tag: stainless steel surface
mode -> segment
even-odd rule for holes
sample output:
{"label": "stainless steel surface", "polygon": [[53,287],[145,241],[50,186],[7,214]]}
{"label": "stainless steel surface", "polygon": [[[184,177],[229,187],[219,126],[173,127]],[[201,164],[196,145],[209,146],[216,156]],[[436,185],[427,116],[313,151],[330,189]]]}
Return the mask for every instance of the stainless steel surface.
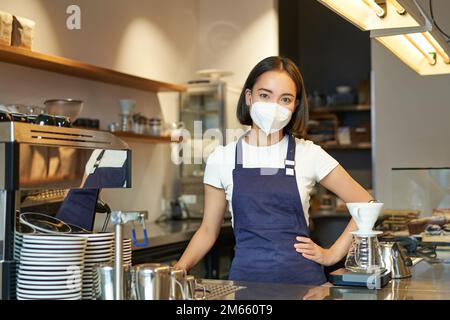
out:
{"label": "stainless steel surface", "polygon": [[0,259],[0,300],[2,300],[6,297],[3,297],[3,289],[4,287],[2,281],[3,283],[3,266],[4,262],[3,259]]}
{"label": "stainless steel surface", "polygon": [[123,300],[123,257],[122,253],[123,249],[123,232],[122,228],[124,227],[119,223],[115,225],[115,254],[114,261],[115,269],[114,267],[115,275],[114,281],[115,295],[115,300]]}
{"label": "stainless steel surface", "polygon": [[[226,296],[234,294],[238,291],[247,288],[244,286],[238,286],[231,283],[209,283],[206,281],[202,281],[204,282],[199,282],[196,286],[196,291],[200,293],[204,291],[204,300],[213,300],[220,299]],[[198,297],[200,294],[195,295]]]}
{"label": "stainless steel surface", "polygon": [[6,252],[5,243],[5,225],[7,216],[6,201],[6,191],[4,190],[0,190],[0,261],[4,260],[5,258],[5,250]]}
{"label": "stainless steel surface", "polygon": [[68,146],[75,147],[98,148],[103,148],[119,150],[123,150],[128,149],[128,145],[124,142],[110,133],[105,131],[70,128],[66,128],[51,126],[42,126],[19,122],[2,122],[0,125],[0,142],[13,142],[46,145]]}
{"label": "stainless steel surface", "polygon": [[[102,157],[101,161],[106,162],[112,159],[119,159],[123,158],[125,162],[128,161],[128,151],[124,150],[88,149],[80,148],[48,146],[44,146],[25,144],[19,144],[19,151],[20,156],[18,160],[19,182],[20,190],[55,189],[82,188],[86,177],[91,173],[85,171],[87,165],[93,165],[100,154],[102,150],[106,150]],[[115,187],[119,188],[123,187],[125,180],[115,184],[100,186],[98,187]]]}
{"label": "stainless steel surface", "polygon": [[186,284],[186,274],[184,270],[170,268],[170,300],[186,300],[186,294],[185,290]]}
{"label": "stainless steel surface", "polygon": [[142,221],[144,218],[144,214],[141,212],[128,212],[116,211],[111,213],[111,220],[115,228],[115,257],[114,261],[115,269],[115,284],[116,300],[123,300],[123,236],[123,225],[129,222],[133,222],[137,220]]}
{"label": "stainless steel surface", "polygon": [[385,264],[386,268],[391,269],[391,277],[394,279],[406,278],[411,276],[411,272],[409,267],[412,263],[411,259],[405,256],[398,242],[381,242],[380,245],[382,253],[383,260]]}
{"label": "stainless steel surface", "polygon": [[115,300],[114,277],[114,268],[109,265],[100,265],[96,267],[96,272],[97,278],[99,282],[96,291],[95,296],[96,294],[96,299],[101,300]]}
{"label": "stainless steel surface", "polygon": [[4,189],[5,187],[5,182],[6,164],[6,160],[5,155],[6,157],[5,150],[5,144],[1,143],[0,144],[0,185],[0,189]]}
{"label": "stainless steel surface", "polygon": [[49,100],[46,100],[44,103],[46,107],[46,113],[57,116],[64,116],[69,118],[71,122],[74,122],[78,117],[83,109],[83,105],[84,105],[83,101],[79,100],[69,99],[53,99]]}
{"label": "stainless steel surface", "polygon": [[[96,275],[98,283],[95,289],[95,298],[98,300],[115,300],[115,269],[113,263],[108,263],[106,264],[101,264],[96,267]],[[131,300],[134,298],[133,273],[130,267],[126,265],[123,266],[124,273],[122,285],[123,289],[123,295],[126,300]]]}
{"label": "stainless steel surface", "polygon": [[[22,190],[50,188],[54,189],[81,188],[86,175],[85,168],[92,158],[97,156],[103,150],[107,150],[102,160],[106,161],[110,158],[123,158],[128,161],[127,145],[110,133],[98,131],[35,125],[31,124],[14,122],[0,123],[0,142],[15,142],[19,144],[18,157],[16,156],[18,187]],[[0,143],[0,170],[0,187],[5,190],[6,155],[5,144]],[[121,185],[108,187],[123,187]]]}
{"label": "stainless steel surface", "polygon": [[322,300],[362,299],[363,300],[450,300],[450,264],[430,264],[425,261],[421,261],[411,269],[412,277],[404,279],[396,279],[392,280],[382,289],[376,290],[358,287],[352,287],[334,286],[327,284],[320,286],[312,286],[288,284],[266,283],[256,283],[236,281],[216,280],[202,280],[200,284],[211,284],[244,286],[244,289],[228,294],[216,298],[222,300]]}
{"label": "stainless steel surface", "polygon": [[195,277],[191,275],[187,275],[185,278],[185,286],[184,290],[185,294],[185,299],[187,300],[191,300],[195,299],[195,288],[196,290],[195,281]]}
{"label": "stainless steel surface", "polygon": [[136,286],[137,300],[169,300],[170,296],[170,267],[166,265],[160,264],[143,264],[135,266]]}

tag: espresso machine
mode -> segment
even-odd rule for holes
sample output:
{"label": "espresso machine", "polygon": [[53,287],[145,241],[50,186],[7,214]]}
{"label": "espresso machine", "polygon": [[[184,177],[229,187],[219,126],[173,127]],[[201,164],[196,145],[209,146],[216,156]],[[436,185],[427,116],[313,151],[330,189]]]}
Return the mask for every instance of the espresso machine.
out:
{"label": "espresso machine", "polygon": [[14,261],[14,234],[19,225],[19,215],[24,212],[39,212],[55,216],[67,223],[92,231],[99,193],[104,188],[131,188],[131,152],[127,144],[109,132],[27,123],[23,121],[0,121],[0,289],[0,299],[13,299],[15,290],[15,274],[18,261]]}

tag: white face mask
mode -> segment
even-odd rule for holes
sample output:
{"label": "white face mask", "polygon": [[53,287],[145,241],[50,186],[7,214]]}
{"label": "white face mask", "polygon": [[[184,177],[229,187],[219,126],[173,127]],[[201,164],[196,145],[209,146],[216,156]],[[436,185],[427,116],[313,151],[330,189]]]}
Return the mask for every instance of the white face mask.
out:
{"label": "white face mask", "polygon": [[250,111],[250,115],[254,123],[267,135],[277,132],[284,128],[289,122],[292,116],[292,112],[276,103],[258,102],[252,104]]}

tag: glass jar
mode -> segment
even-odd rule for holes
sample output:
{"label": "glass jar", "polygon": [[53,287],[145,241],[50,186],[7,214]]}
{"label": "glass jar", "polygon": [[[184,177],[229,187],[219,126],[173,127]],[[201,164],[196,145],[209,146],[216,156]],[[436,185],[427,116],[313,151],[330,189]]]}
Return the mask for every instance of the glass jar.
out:
{"label": "glass jar", "polygon": [[161,119],[156,118],[152,118],[148,120],[149,128],[149,134],[152,135],[158,136],[161,135],[162,127],[162,123]]}
{"label": "glass jar", "polygon": [[124,132],[132,131],[133,123],[133,121],[130,115],[125,114],[121,114],[119,115],[120,119],[120,130]]}
{"label": "glass jar", "polygon": [[134,133],[139,134],[145,134],[146,132],[147,120],[144,116],[133,117],[133,129]]}

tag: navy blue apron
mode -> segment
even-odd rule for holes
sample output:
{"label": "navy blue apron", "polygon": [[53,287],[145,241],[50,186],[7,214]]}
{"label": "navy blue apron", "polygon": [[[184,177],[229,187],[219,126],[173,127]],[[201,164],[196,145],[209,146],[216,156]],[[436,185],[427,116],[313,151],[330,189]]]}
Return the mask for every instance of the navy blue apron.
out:
{"label": "navy blue apron", "polygon": [[243,168],[242,153],[242,136],[236,144],[235,167],[233,171],[233,189],[232,202],[234,225],[234,231],[236,242],[235,253],[230,272],[229,280],[256,282],[286,283],[312,285],[319,285],[327,282],[322,265],[305,258],[295,250],[296,236],[310,237],[296,180],[295,169],[295,139],[289,135],[288,148],[285,163],[285,168],[280,169],[266,168]]}

